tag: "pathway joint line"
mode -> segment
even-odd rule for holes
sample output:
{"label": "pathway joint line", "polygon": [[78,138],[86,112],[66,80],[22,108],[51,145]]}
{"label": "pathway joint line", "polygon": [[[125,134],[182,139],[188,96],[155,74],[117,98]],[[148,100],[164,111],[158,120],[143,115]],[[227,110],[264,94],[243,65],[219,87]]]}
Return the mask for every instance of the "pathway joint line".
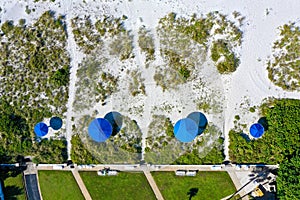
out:
{"label": "pathway joint line", "polygon": [[162,195],[155,182],[155,181],[152,176],[150,172],[151,171],[147,171],[145,169],[143,172],[147,179],[149,184],[151,187],[157,199],[158,200],[164,200]]}
{"label": "pathway joint line", "polygon": [[85,199],[86,200],[92,200],[92,199],[87,189],[80,176],[77,170],[72,170],[72,173],[81,191],[81,192],[83,195]]}

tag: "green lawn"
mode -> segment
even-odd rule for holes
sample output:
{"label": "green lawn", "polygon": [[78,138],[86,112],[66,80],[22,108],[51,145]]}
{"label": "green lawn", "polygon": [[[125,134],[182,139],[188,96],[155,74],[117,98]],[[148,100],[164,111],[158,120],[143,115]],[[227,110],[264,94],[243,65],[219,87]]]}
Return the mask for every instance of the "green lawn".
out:
{"label": "green lawn", "polygon": [[80,174],[92,198],[92,199],[111,200],[148,200],[155,199],[155,196],[143,173],[128,173],[122,172],[115,176],[98,176],[96,172],[80,172]]}
{"label": "green lawn", "polygon": [[83,200],[84,198],[71,172],[67,171],[38,171],[38,175],[40,187],[43,199],[44,200],[65,200],[69,199],[76,200]]}
{"label": "green lawn", "polygon": [[227,172],[201,172],[196,173],[198,174],[194,177],[182,177],[176,176],[174,172],[153,172],[152,175],[156,182],[165,200],[188,200],[190,196],[189,194],[194,193],[194,196],[190,199],[194,200],[198,199],[209,200],[218,200],[227,196],[235,192],[236,190],[234,185]]}
{"label": "green lawn", "polygon": [[23,184],[23,180],[22,173],[20,173],[14,177],[12,176],[5,178],[4,183],[5,188],[4,189],[4,195],[5,199],[10,200],[25,200],[26,198],[25,192]]}

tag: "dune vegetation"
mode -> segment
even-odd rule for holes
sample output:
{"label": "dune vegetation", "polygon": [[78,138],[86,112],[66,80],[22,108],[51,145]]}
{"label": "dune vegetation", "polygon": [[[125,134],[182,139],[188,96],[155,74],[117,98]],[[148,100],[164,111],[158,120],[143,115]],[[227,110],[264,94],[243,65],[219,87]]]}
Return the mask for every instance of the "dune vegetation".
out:
{"label": "dune vegetation", "polygon": [[261,139],[251,140],[247,139],[246,135],[237,131],[231,130],[229,134],[230,138],[230,144],[229,149],[230,159],[235,163],[252,163],[275,164],[280,164],[277,180],[278,194],[277,192],[278,197],[285,199],[298,199],[300,196],[300,181],[299,176],[296,176],[300,169],[300,154],[299,150],[300,146],[300,100],[294,99],[274,99],[265,103],[261,107],[261,114],[266,117],[266,124],[264,124],[266,130]]}
{"label": "dune vegetation", "polygon": [[40,161],[49,162],[53,157],[62,158],[57,160],[59,163],[63,161],[62,157],[53,156],[50,160],[44,157],[41,153],[41,149],[50,151],[49,154],[55,153],[54,149],[61,145],[65,146],[63,141],[58,143],[51,140],[47,142],[33,143],[34,139],[33,127],[36,123],[41,121],[54,115],[61,116],[66,112],[66,105],[68,97],[69,73],[69,65],[70,59],[66,49],[66,33],[64,28],[65,22],[63,16],[57,16],[51,11],[45,11],[34,24],[27,25],[25,20],[21,19],[18,23],[11,21],[4,22],[1,27],[0,44],[0,74],[1,78],[0,85],[0,109],[1,113],[0,120],[0,152],[1,162],[7,162],[16,161],[16,157],[29,154],[38,156]]}
{"label": "dune vegetation", "polygon": [[279,38],[273,43],[273,47],[271,59],[267,63],[268,76],[271,81],[276,85],[286,90],[293,90],[300,91],[300,47],[300,27],[293,23],[288,23],[290,24],[285,24],[279,27],[280,34]]}

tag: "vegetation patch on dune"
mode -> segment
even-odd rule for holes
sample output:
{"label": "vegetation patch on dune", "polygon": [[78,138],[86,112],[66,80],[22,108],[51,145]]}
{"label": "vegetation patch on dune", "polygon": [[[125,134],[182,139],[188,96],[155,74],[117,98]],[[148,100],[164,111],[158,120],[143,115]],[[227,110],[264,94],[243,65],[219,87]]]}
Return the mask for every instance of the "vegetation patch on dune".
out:
{"label": "vegetation patch on dune", "polygon": [[101,49],[102,48],[106,49],[109,54],[115,56],[121,60],[125,60],[134,57],[132,50],[133,50],[132,40],[133,40],[132,36],[128,30],[124,26],[124,21],[128,17],[124,16],[121,18],[110,16],[103,15],[98,19],[92,20],[88,17],[76,17],[71,20],[72,24],[73,32],[76,43],[85,54],[88,54],[97,49]]}
{"label": "vegetation patch on dune", "polygon": [[100,164],[100,163],[90,152],[84,145],[82,142],[81,138],[76,134],[77,135],[73,135],[71,141],[72,146],[71,153],[71,158],[74,163],[79,164]]}
{"label": "vegetation patch on dune", "polygon": [[[167,44],[166,49],[161,50],[162,56],[168,58],[170,67],[175,66],[173,67],[180,75],[183,67],[185,71],[194,69],[183,65],[183,60],[187,61],[188,55],[186,55],[180,50],[174,48],[173,41],[176,41],[176,46],[180,45],[178,41],[186,37],[193,41],[201,47],[203,48],[203,53],[210,52],[211,57],[220,73],[222,74],[234,72],[238,66],[239,62],[237,51],[237,48],[241,45],[242,37],[242,33],[239,28],[240,24],[234,22],[229,20],[228,17],[218,12],[211,12],[204,16],[199,17],[194,14],[189,18],[181,17],[177,17],[175,13],[171,13],[163,18],[159,22],[158,31],[160,38],[162,44]],[[180,48],[185,48],[190,49],[191,47],[190,41]],[[176,57],[169,53],[169,50],[175,51],[178,56]],[[190,76],[183,76],[183,78],[187,78]]]}
{"label": "vegetation patch on dune", "polygon": [[[56,144],[52,145],[52,141],[45,143],[32,143],[34,138],[33,128],[36,123],[41,121],[54,115],[61,116],[66,112],[66,105],[68,97],[69,73],[69,67],[70,59],[66,49],[66,41],[65,22],[64,17],[55,15],[52,11],[46,11],[32,25],[26,25],[26,21],[21,19],[17,25],[12,21],[6,21],[1,25],[0,48],[0,74],[1,78],[0,85],[0,110],[2,114],[0,118],[0,157],[2,162],[16,162],[15,157],[30,154],[38,157],[42,156],[39,150],[41,148],[54,152]],[[59,162],[65,161],[60,158]],[[43,159],[45,162],[49,159]]]}
{"label": "vegetation patch on dune", "polygon": [[147,30],[145,26],[141,26],[138,33],[139,34],[138,41],[139,46],[142,52],[145,54],[146,58],[145,63],[146,61],[146,65],[151,61],[155,60],[155,55],[154,57],[155,49],[154,40],[153,35],[149,32],[151,31]]}
{"label": "vegetation patch on dune", "polygon": [[267,129],[261,139],[247,141],[243,136],[247,135],[234,130],[230,131],[230,156],[232,161],[238,163],[260,163],[277,164],[283,162],[286,158],[286,156],[293,154],[299,147],[300,137],[299,133],[300,129],[299,123],[300,115],[300,101],[293,99],[276,99],[262,105],[262,115],[266,116],[267,125]]}
{"label": "vegetation patch on dune", "polygon": [[273,50],[271,59],[267,63],[267,67],[269,79],[276,85],[284,89],[289,90],[295,90],[300,91],[300,31],[300,27],[293,23],[289,23],[279,27],[280,34],[280,38],[274,42],[273,46]]}
{"label": "vegetation patch on dune", "polygon": [[[204,132],[199,136],[195,138],[193,142],[187,143],[181,143],[175,138],[173,130],[174,128],[170,119],[165,116],[161,115],[153,115],[152,120],[149,127],[148,135],[146,139],[145,156],[145,160],[149,163],[185,164],[218,164],[222,163],[225,158],[223,151],[223,140],[221,137],[222,133],[218,129],[218,128],[211,124],[209,124]],[[181,152],[185,152],[184,154]]]}
{"label": "vegetation patch on dune", "polygon": [[[72,155],[70,155],[81,162],[87,164],[94,161],[104,163],[136,163],[140,160],[142,133],[136,121],[131,119],[126,116],[122,116],[122,127],[120,131],[115,135],[110,137],[110,139],[104,142],[100,143],[95,142],[88,136],[88,132],[87,128],[92,119],[92,117],[88,115],[84,115],[76,120],[76,126],[73,127],[74,134],[78,134],[73,138],[72,142],[76,144],[74,147],[72,145]],[[80,149],[83,151],[83,155],[78,155]]]}

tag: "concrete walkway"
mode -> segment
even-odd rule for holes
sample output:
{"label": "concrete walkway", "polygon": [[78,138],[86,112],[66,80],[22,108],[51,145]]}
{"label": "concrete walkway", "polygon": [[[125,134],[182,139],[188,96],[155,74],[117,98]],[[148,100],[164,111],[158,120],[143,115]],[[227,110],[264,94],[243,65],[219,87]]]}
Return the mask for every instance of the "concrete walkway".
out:
{"label": "concrete walkway", "polygon": [[150,172],[151,171],[144,171],[144,175],[145,175],[153,191],[154,192],[157,199],[158,200],[164,200],[162,195],[155,182]]}
{"label": "concrete walkway", "polygon": [[[233,170],[228,170],[227,172],[229,175],[235,186],[238,191],[242,186],[237,176]],[[244,197],[241,199],[245,200],[248,200],[248,197],[244,195],[246,194],[244,190],[243,189],[241,190],[236,194],[238,194],[242,197]]]}
{"label": "concrete walkway", "polygon": [[85,185],[82,180],[77,170],[72,170],[72,173],[82,193],[85,199],[86,200],[92,200],[92,199],[88,191],[85,186]]}

